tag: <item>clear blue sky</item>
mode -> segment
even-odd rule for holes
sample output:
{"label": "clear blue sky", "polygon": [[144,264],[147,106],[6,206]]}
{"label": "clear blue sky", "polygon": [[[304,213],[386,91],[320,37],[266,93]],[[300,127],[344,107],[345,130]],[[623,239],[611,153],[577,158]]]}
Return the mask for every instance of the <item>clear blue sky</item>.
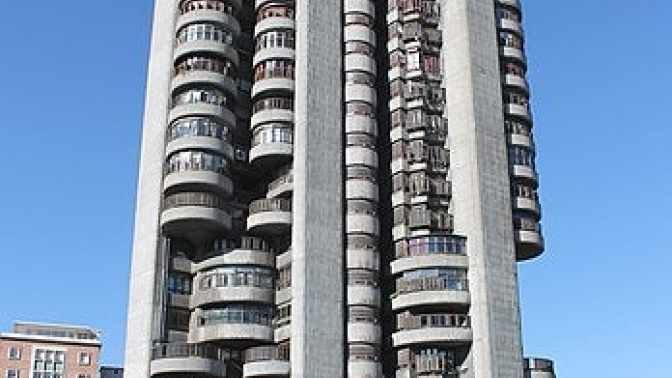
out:
{"label": "clear blue sky", "polygon": [[[668,0],[615,1],[524,0],[531,84],[547,251],[542,258],[520,266],[521,291],[526,353],[555,358],[559,378],[623,377],[669,378],[669,370],[663,365],[672,349],[672,229],[672,120],[672,29],[669,25],[672,5]],[[103,363],[122,364],[135,187],[151,15],[151,1],[36,0],[32,1],[3,1],[0,35],[4,35],[0,65],[0,149],[6,158],[0,189],[1,206],[0,330],[9,331],[15,319],[93,325],[104,333]]]}

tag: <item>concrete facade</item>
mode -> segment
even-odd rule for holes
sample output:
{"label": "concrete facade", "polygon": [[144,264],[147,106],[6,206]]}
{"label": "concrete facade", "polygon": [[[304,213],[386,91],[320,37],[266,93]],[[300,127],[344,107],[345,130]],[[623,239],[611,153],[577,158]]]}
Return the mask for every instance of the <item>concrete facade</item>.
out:
{"label": "concrete facade", "polygon": [[128,378],[227,377],[361,378],[414,377],[522,378],[530,375],[523,360],[516,262],[538,256],[543,251],[532,126],[520,2],[516,0],[387,0],[305,0],[156,0],[143,131],[130,288],[125,373]]}

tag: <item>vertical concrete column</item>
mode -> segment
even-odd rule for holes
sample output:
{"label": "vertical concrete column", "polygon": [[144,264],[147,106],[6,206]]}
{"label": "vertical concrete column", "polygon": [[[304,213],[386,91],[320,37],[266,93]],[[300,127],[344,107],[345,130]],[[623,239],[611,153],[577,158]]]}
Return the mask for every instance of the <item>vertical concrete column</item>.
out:
{"label": "vertical concrete column", "polygon": [[135,221],[129,294],[125,356],[125,375],[130,378],[145,378],[149,377],[150,347],[160,331],[160,296],[155,295],[155,283],[161,270],[156,268],[163,263],[159,253],[161,245],[159,223],[162,187],[165,135],[165,129],[170,99],[170,89],[174,30],[178,1],[155,1],[154,20],[146,92],[139,177],[137,192]]}
{"label": "vertical concrete column", "polygon": [[515,249],[512,231],[509,183],[498,58],[497,36],[493,1],[451,0],[442,2],[444,43],[444,60],[447,101],[446,115],[449,120],[449,139],[453,177],[455,232],[468,237],[469,277],[472,304],[470,312],[474,337],[473,348],[465,366],[468,370],[461,376],[484,378],[522,378],[522,348]]}
{"label": "vertical concrete column", "polygon": [[291,378],[337,378],[344,376],[343,266],[342,123],[342,70],[341,65],[342,27],[341,23],[342,5],[340,0],[304,0],[296,3],[296,56],[295,131],[292,251],[292,287]]}

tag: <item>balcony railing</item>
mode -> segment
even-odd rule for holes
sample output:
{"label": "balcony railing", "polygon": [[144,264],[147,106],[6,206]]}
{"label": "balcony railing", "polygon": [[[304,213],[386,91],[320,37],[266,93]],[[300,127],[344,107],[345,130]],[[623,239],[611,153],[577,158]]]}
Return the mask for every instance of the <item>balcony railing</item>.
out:
{"label": "balcony railing", "polygon": [[223,210],[227,210],[227,201],[216,195],[204,192],[185,192],[166,196],[164,204],[164,209],[168,209],[185,206],[201,206],[220,209]]}
{"label": "balcony railing", "polygon": [[272,198],[270,199],[260,199],[252,202],[249,207],[249,214],[251,215],[264,212],[292,212],[292,205],[291,200],[280,198]]}
{"label": "balcony railing", "polygon": [[413,315],[408,312],[397,315],[397,330],[411,330],[425,328],[470,328],[470,318],[468,315],[460,314],[431,314]]}
{"label": "balcony railing", "polygon": [[215,345],[206,343],[164,343],[153,346],[152,350],[152,360],[171,358],[202,358],[214,360],[223,361],[239,358],[240,352],[221,348]]}
{"label": "balcony railing", "polygon": [[397,280],[396,285],[398,294],[402,294],[426,291],[468,291],[468,280],[464,279],[460,279],[440,277],[423,277],[425,278],[407,279],[402,278]]}
{"label": "balcony railing", "polygon": [[290,356],[290,352],[289,348],[281,348],[277,346],[261,346],[247,349],[245,353],[245,363],[248,363],[262,361],[289,361]]}
{"label": "balcony railing", "polygon": [[396,243],[395,248],[397,258],[401,258],[428,255],[441,255],[445,254],[454,255],[466,255],[466,238],[454,235],[449,235],[445,236],[428,236],[416,238]]}

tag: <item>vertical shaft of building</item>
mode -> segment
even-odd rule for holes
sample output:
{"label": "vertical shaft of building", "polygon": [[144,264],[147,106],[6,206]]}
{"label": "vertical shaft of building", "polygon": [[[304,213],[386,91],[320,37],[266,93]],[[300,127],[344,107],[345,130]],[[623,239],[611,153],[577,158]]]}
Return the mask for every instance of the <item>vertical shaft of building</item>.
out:
{"label": "vertical shaft of building", "polygon": [[147,378],[149,371],[151,347],[160,328],[158,322],[163,311],[157,298],[161,298],[162,294],[156,293],[162,289],[156,282],[165,275],[161,268],[162,260],[158,250],[162,241],[159,222],[161,207],[161,189],[163,173],[165,129],[170,101],[170,88],[175,17],[177,10],[177,3],[172,1],[159,1],[155,6],[146,94],[135,220],[128,306],[128,331],[126,336],[125,363],[127,376],[131,378]]}
{"label": "vertical shaft of building", "polygon": [[375,89],[376,77],[376,63],[375,4],[369,0],[344,0],[344,60],[345,146],[346,248],[345,252],[347,283],[347,358],[348,377],[381,377],[382,369],[380,359],[381,341],[380,314],[381,310],[379,241],[380,235],[380,224],[377,213],[379,208],[379,189],[376,179],[379,166],[376,142],[378,131],[376,119],[377,97]]}
{"label": "vertical shaft of building", "polygon": [[342,6],[341,1],[305,0],[296,2],[297,32],[295,133],[295,161],[294,166],[295,188],[294,198],[295,204],[292,261],[292,287],[291,378],[315,377],[344,377],[344,347],[343,248],[343,223],[342,134],[342,65],[340,53],[342,46],[342,31],[341,22]]}

